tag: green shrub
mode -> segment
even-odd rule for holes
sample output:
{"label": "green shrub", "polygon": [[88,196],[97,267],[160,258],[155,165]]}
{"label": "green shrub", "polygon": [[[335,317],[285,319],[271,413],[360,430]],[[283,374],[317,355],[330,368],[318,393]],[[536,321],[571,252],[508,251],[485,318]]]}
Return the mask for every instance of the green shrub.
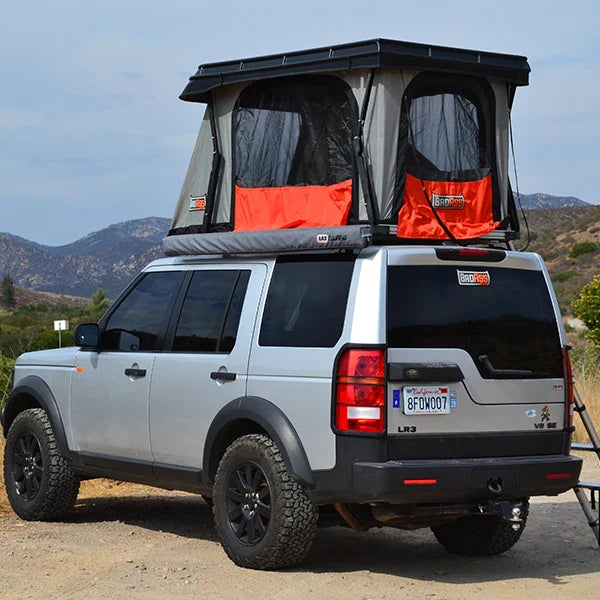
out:
{"label": "green shrub", "polygon": [[596,252],[598,248],[594,242],[587,241],[574,244],[569,254],[569,258],[576,258],[584,254]]}
{"label": "green shrub", "polygon": [[551,275],[551,280],[555,283],[561,283],[573,278],[579,274],[573,270],[566,270],[564,271],[560,271]]}
{"label": "green shrub", "polygon": [[3,405],[7,398],[10,391],[10,385],[12,369],[15,363],[14,359],[12,359],[0,354],[0,407]]}
{"label": "green shrub", "polygon": [[596,275],[592,281],[582,288],[578,298],[573,303],[573,308],[576,316],[581,319],[588,329],[587,336],[588,340],[594,344],[600,347],[600,276]]}

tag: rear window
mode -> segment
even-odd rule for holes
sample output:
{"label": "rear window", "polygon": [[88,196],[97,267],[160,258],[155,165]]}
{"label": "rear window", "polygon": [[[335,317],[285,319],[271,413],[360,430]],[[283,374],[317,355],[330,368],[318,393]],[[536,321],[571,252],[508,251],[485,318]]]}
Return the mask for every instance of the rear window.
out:
{"label": "rear window", "polygon": [[275,266],[265,306],[259,340],[260,346],[317,347],[333,347],[341,337],[354,261],[336,257],[332,259],[315,261],[307,258],[280,261]]}
{"label": "rear window", "polygon": [[[551,301],[542,272],[535,271],[486,267],[469,266],[396,266],[388,268],[388,343],[391,348],[459,348],[468,351],[483,378],[563,377],[562,360],[559,334]],[[519,374],[490,372],[490,366],[495,370],[530,371]],[[481,361],[480,356],[488,356],[488,367]]]}

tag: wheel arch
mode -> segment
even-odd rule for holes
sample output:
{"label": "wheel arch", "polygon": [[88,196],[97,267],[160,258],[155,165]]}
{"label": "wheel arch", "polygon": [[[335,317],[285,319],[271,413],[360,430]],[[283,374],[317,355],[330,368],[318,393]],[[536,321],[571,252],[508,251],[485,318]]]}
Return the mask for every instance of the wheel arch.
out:
{"label": "wheel arch", "polygon": [[42,408],[46,413],[51,423],[59,451],[64,458],[70,456],[63,422],[54,395],[44,380],[31,374],[22,379],[12,390],[2,411],[2,421],[3,433],[6,437],[13,421],[22,411],[32,408]]}
{"label": "wheel arch", "polygon": [[206,482],[212,485],[221,458],[227,447],[236,439],[249,433],[265,433],[276,443],[280,450],[290,474],[304,488],[314,488],[315,480],[303,446],[296,431],[290,421],[278,407],[264,398],[249,396],[231,401],[218,412],[210,425],[205,442],[203,460],[203,477]]}

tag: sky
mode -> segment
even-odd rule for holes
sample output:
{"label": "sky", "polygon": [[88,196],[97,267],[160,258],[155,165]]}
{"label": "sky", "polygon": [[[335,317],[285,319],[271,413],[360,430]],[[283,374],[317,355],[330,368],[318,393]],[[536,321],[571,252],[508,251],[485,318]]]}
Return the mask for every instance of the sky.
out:
{"label": "sky", "polygon": [[199,64],[369,39],[376,37],[526,55],[532,68],[529,87],[518,89],[512,116],[520,192],[574,196],[595,204],[599,203],[600,131],[600,3],[592,1],[463,0],[422,2],[377,0],[230,1],[89,0],[85,2],[0,0],[0,230],[48,245],[63,245],[116,222],[148,216],[172,217],[203,113],[203,105],[179,101],[178,96]]}

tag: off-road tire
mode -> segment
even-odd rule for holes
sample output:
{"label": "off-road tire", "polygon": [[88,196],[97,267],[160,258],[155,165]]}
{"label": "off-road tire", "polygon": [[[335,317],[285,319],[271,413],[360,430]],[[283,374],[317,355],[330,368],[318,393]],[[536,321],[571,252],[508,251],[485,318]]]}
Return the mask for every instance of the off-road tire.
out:
{"label": "off-road tire", "polygon": [[504,520],[497,516],[488,515],[463,517],[452,523],[431,528],[438,542],[448,551],[455,554],[470,556],[490,556],[500,554],[512,548],[520,538],[527,520],[529,509],[529,504],[527,499],[522,503],[521,526],[518,530],[514,530],[511,522]]}
{"label": "off-road tire", "polygon": [[[251,434],[239,438],[228,447],[220,462],[216,475],[213,493],[213,512],[217,534],[224,550],[231,560],[242,567],[264,570],[279,569],[296,565],[304,559],[310,550],[317,529],[318,511],[301,486],[290,477],[278,446],[267,436],[260,434]],[[257,477],[260,470],[264,476],[262,484],[248,488],[259,495],[264,494],[263,499],[270,507],[268,522],[261,525],[263,533],[258,542],[250,543],[249,525],[246,525],[246,541],[235,531],[240,529],[233,521],[231,516],[243,506],[234,499],[239,495],[233,488],[240,479],[238,473],[247,473],[246,468]],[[245,517],[241,515],[239,525],[243,528],[242,521]],[[255,517],[259,519],[259,509]]]}
{"label": "off-road tire", "polygon": [[[79,480],[58,450],[56,439],[46,412],[42,408],[24,410],[16,417],[9,430],[6,440],[4,458],[4,478],[7,494],[12,507],[16,514],[25,520],[58,520],[74,506],[79,489]],[[28,484],[24,466],[24,462],[30,473]]]}

